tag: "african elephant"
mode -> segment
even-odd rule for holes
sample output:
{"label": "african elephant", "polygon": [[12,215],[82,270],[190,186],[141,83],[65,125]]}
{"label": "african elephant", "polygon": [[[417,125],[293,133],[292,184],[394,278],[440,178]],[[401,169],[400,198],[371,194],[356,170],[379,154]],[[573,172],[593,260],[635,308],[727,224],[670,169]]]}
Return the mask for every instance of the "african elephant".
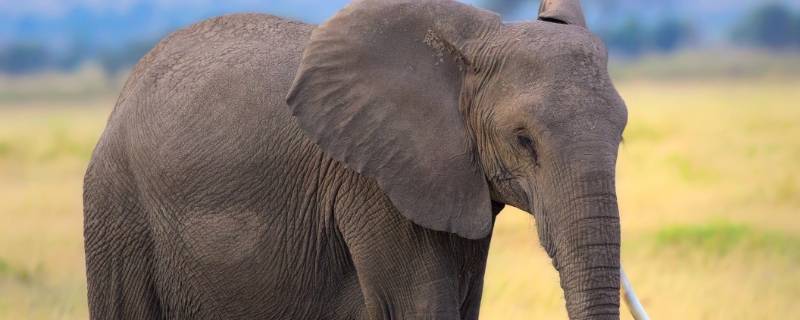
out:
{"label": "african elephant", "polygon": [[574,319],[617,319],[619,315],[620,224],[615,189],[615,162],[628,111],[607,74],[607,52],[603,44],[587,30],[578,0],[544,1],[537,22],[505,23],[493,13],[448,0],[360,0],[351,4],[322,25],[315,26],[267,15],[245,14],[210,19],[171,34],[144,57],[132,71],[111,114],[86,173],[84,191],[85,244],[90,312],[93,319],[415,319],[478,319],[487,254],[495,216],[507,204],[529,211],[537,222],[539,240],[558,270],[569,316]]}

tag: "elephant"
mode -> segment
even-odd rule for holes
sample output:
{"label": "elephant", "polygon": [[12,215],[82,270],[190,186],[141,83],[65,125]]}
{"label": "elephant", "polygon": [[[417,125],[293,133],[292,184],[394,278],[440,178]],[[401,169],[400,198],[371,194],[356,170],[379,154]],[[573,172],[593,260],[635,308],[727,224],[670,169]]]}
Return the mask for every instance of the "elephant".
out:
{"label": "elephant", "polygon": [[607,70],[608,50],[588,29],[578,0],[544,0],[536,21],[505,23],[497,14],[451,0],[356,0],[320,26],[264,14],[233,14],[203,21],[169,35],[146,54],[130,73],[94,151],[84,179],[84,232],[89,310],[92,319],[478,319],[488,251],[496,215],[508,204],[532,214],[541,244],[558,273],[570,319],[618,319],[620,298],[620,220],[615,185],[615,165],[627,117],[626,105],[614,87]]}

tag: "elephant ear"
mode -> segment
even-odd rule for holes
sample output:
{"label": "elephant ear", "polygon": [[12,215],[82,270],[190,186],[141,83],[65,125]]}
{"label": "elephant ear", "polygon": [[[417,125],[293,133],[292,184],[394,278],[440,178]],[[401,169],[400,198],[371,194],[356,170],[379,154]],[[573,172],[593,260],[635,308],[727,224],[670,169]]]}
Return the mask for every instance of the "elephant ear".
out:
{"label": "elephant ear", "polygon": [[542,0],[540,4],[539,13],[539,20],[566,24],[580,26],[586,28],[586,23],[580,0]]}
{"label": "elephant ear", "polygon": [[468,61],[459,49],[489,23],[499,23],[498,16],[454,1],[364,0],[351,4],[313,32],[287,100],[288,104],[303,130],[328,154],[352,169],[375,180],[402,215],[419,225],[430,229],[455,233],[465,238],[476,239],[485,237],[491,230],[492,213],[487,182],[474,154],[459,107],[460,95]]}

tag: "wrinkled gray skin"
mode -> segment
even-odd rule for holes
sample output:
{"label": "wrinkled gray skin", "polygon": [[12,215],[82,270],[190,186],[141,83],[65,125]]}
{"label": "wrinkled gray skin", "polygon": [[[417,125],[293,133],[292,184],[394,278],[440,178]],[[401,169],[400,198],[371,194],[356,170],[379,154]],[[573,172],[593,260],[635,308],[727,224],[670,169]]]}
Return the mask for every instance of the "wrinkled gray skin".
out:
{"label": "wrinkled gray skin", "polygon": [[619,315],[619,222],[614,179],[617,150],[626,120],[626,108],[606,75],[606,48],[583,27],[556,20],[505,24],[494,14],[451,1],[358,1],[318,27],[264,15],[235,15],[207,20],[167,37],[137,65],[126,84],[95,152],[85,179],[85,238],[90,310],[93,319],[412,319],[416,318],[477,319],[493,218],[506,203],[530,211],[537,221],[540,240],[560,274],[571,319],[617,319]]}

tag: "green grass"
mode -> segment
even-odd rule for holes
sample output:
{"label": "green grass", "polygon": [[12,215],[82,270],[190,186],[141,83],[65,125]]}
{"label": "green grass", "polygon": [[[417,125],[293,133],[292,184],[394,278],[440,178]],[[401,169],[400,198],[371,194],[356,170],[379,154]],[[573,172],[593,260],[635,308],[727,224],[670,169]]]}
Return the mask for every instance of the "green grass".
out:
{"label": "green grass", "polygon": [[[753,79],[726,81],[623,81],[617,86],[628,105],[630,118],[618,164],[618,192],[622,218],[623,264],[653,319],[781,319],[800,312],[800,219],[800,131],[800,80]],[[0,101],[0,309],[0,319],[87,319],[82,236],[81,183],[87,161],[113,104],[113,99],[104,95],[99,98],[58,101]],[[483,301],[483,319],[557,319],[566,317],[557,273],[537,243],[533,221],[528,215],[510,207],[500,215],[492,243]]]}
{"label": "green grass", "polygon": [[655,236],[656,245],[662,248],[671,247],[689,251],[699,251],[703,254],[713,257],[717,257],[728,254],[735,250],[741,250],[747,252],[757,252],[774,254],[794,258],[800,258],[800,240],[775,231],[757,230],[748,225],[733,223],[729,221],[719,219],[706,223],[668,226],[660,229]]}
{"label": "green grass", "polygon": [[747,226],[739,224],[734,224],[724,221],[717,221],[706,224],[690,225],[681,225],[662,228],[656,235],[656,241],[659,246],[675,246],[684,247],[688,250],[702,250],[706,253],[715,254],[726,254],[732,249],[740,245],[745,241],[752,242],[755,237],[754,232]]}

